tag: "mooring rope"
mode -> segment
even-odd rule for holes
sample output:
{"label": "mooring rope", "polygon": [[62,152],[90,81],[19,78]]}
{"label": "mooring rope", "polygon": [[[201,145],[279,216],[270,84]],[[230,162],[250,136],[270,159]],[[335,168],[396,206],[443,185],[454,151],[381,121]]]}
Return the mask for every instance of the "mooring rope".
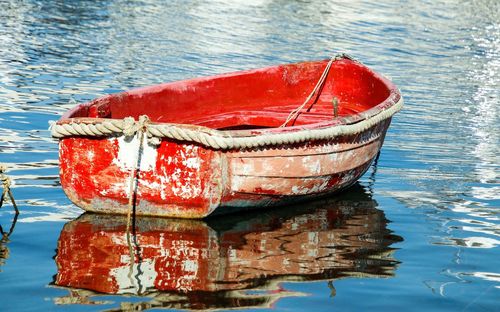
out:
{"label": "mooring rope", "polygon": [[9,177],[5,174],[7,167],[4,165],[0,165],[0,181],[2,182],[3,190],[0,200],[0,208],[2,207],[4,200],[5,202],[8,195],[10,199],[17,214],[19,212],[18,208],[11,191],[11,181]]}
{"label": "mooring rope", "polygon": [[10,181],[9,177],[6,176],[5,173],[7,169],[8,168],[4,165],[0,165],[0,179],[2,183],[3,187],[3,191],[4,193],[10,190],[11,181]]}
{"label": "mooring rope", "polygon": [[131,239],[130,233],[131,221],[133,216],[133,212],[135,204],[135,200],[137,192],[138,180],[138,176],[140,169],[141,155],[144,144],[145,133],[150,121],[147,116],[141,115],[138,122],[135,122],[133,118],[126,118],[126,124],[123,130],[124,135],[128,136],[128,137],[136,135],[138,136],[138,143],[137,152],[135,156],[134,166],[131,170],[129,181],[129,196],[127,214],[126,235],[130,258],[129,279],[133,273],[133,265],[135,262],[135,254]]}
{"label": "mooring rope", "polygon": [[325,82],[331,67],[332,63],[336,60],[338,56],[333,56],[327,64],[324,70],[317,83],[310,94],[309,95],[303,103],[298,107],[290,112],[290,113],[283,124],[279,127],[286,127],[289,122],[293,120],[295,121],[298,117],[300,113],[300,112],[316,93],[321,89]]}

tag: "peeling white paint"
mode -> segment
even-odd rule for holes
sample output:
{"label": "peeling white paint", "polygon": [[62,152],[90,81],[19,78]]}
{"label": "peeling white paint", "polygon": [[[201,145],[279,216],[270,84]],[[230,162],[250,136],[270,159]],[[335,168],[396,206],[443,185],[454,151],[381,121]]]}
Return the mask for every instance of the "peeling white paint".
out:
{"label": "peeling white paint", "polygon": [[89,161],[93,162],[95,157],[95,154],[93,150],[89,150],[87,153],[87,157]]}
{"label": "peeling white paint", "polygon": [[[153,189],[154,190],[162,190],[161,185],[159,182],[149,182],[149,181],[145,179],[141,179],[140,182],[140,187],[138,187],[137,193],[138,195],[142,195],[145,190],[147,194],[148,192],[149,194],[149,190]],[[164,199],[163,196],[162,199]]]}
{"label": "peeling white paint", "polygon": [[118,182],[111,184],[107,191],[111,192],[113,194],[125,194],[127,198],[130,196],[130,179],[127,179],[127,181]]}
{"label": "peeling white paint", "polygon": [[297,194],[301,194],[303,192],[303,188],[298,186],[293,186],[292,189],[292,194],[297,195]]}
{"label": "peeling white paint", "polygon": [[291,192],[294,195],[303,195],[316,193],[324,191],[327,188],[328,184],[328,180],[324,180],[321,184],[316,184],[309,187],[303,186],[293,186]]}
{"label": "peeling white paint", "polygon": [[197,274],[198,270],[198,262],[195,260],[184,260],[182,264],[182,270],[186,272],[191,272]]}
{"label": "peeling white paint", "polygon": [[245,177],[239,176],[233,176],[231,180],[231,189],[235,191],[237,191],[243,188],[244,187],[244,183],[246,179],[243,178]]}
{"label": "peeling white paint", "polygon": [[[121,137],[109,139],[119,142],[118,143],[119,148],[117,158],[113,160],[113,163],[123,170],[125,171],[129,171],[137,166],[137,158],[139,146],[139,139],[136,135],[130,141],[126,140],[124,136],[119,136]],[[146,140],[143,140],[142,145],[142,150],[140,162],[140,171],[149,171],[154,169],[156,165],[157,155],[157,149],[149,145]]]}
{"label": "peeling white paint", "polygon": [[185,159],[184,164],[187,168],[195,169],[199,169],[201,164],[200,159],[197,157],[193,157]]}
{"label": "peeling white paint", "polygon": [[[126,236],[127,235],[111,235],[111,241],[112,241],[114,245],[127,245]],[[121,262],[124,263],[129,260],[121,259]],[[129,256],[128,259],[130,258]]]}

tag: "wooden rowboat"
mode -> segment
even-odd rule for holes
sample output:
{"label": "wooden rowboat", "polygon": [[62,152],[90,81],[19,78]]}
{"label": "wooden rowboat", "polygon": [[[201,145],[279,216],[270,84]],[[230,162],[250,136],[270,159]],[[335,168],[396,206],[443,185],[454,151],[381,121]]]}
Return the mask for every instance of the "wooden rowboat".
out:
{"label": "wooden rowboat", "polygon": [[396,86],[387,79],[348,57],[341,55],[330,60],[283,65],[157,85],[106,96],[74,107],[52,126],[52,135],[59,139],[60,177],[63,190],[73,202],[87,211],[125,214],[133,208],[135,214],[192,218],[202,218],[214,212],[231,212],[242,208],[280,205],[290,201],[330,194],[352,185],[368,168],[380,149],[392,117],[402,106],[402,98]]}

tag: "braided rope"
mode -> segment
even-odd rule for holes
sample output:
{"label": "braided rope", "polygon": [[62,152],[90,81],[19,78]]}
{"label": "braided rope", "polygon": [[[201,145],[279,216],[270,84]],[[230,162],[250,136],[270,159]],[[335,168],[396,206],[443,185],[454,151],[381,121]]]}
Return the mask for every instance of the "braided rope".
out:
{"label": "braided rope", "polygon": [[0,165],[0,181],[2,182],[4,191],[5,192],[11,189],[10,188],[11,183],[10,179],[5,173],[7,169],[8,168],[4,165]]}
{"label": "braided rope", "polygon": [[113,119],[94,119],[98,122],[91,124],[85,123],[75,118],[71,123],[61,124],[53,123],[50,128],[52,136],[59,139],[70,136],[96,136],[123,135],[127,137],[133,136],[139,129],[143,129],[148,139],[148,143],[152,145],[158,145],[163,138],[197,143],[216,150],[222,150],[248,148],[305,142],[306,141],[322,140],[342,135],[356,134],[366,130],[386,119],[390,118],[404,106],[402,97],[397,103],[373,116],[353,124],[335,125],[318,129],[302,129],[281,133],[269,133],[245,137],[231,137],[226,132],[203,127],[193,127],[171,124],[152,124],[146,116],[142,115],[137,123],[131,116],[121,120]]}
{"label": "braided rope", "polygon": [[0,182],[1,180],[3,186],[3,190],[2,194],[0,198],[0,208],[2,207],[4,200],[6,203],[6,195],[8,195],[11,201],[16,212],[17,213],[19,213],[19,211],[10,188],[11,186],[11,181],[9,177],[5,174],[7,167],[4,165],[0,165]]}

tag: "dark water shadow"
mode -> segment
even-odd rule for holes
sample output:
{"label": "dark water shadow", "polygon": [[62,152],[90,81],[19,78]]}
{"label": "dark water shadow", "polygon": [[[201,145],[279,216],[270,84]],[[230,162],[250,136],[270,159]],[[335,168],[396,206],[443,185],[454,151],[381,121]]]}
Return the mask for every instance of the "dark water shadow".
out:
{"label": "dark water shadow", "polygon": [[99,301],[104,294],[123,295],[119,298],[107,296],[106,300],[116,298],[121,306],[111,311],[143,310],[153,308],[200,309],[217,309],[251,307],[269,307],[282,297],[306,295],[284,289],[283,282],[325,281],[325,293],[335,296],[334,280],[342,278],[376,278],[393,276],[399,262],[394,258],[392,244],[403,240],[387,228],[387,219],[365,188],[357,184],[348,191],[334,197],[273,210],[225,216],[203,220],[190,220],[141,217],[135,217],[132,245],[134,259],[131,258],[126,236],[126,217],[120,216],[85,214],[65,225],[58,240],[58,250],[55,259],[58,271],[52,284],[69,289],[69,296],[55,298],[55,304],[109,304],[109,301]]}

